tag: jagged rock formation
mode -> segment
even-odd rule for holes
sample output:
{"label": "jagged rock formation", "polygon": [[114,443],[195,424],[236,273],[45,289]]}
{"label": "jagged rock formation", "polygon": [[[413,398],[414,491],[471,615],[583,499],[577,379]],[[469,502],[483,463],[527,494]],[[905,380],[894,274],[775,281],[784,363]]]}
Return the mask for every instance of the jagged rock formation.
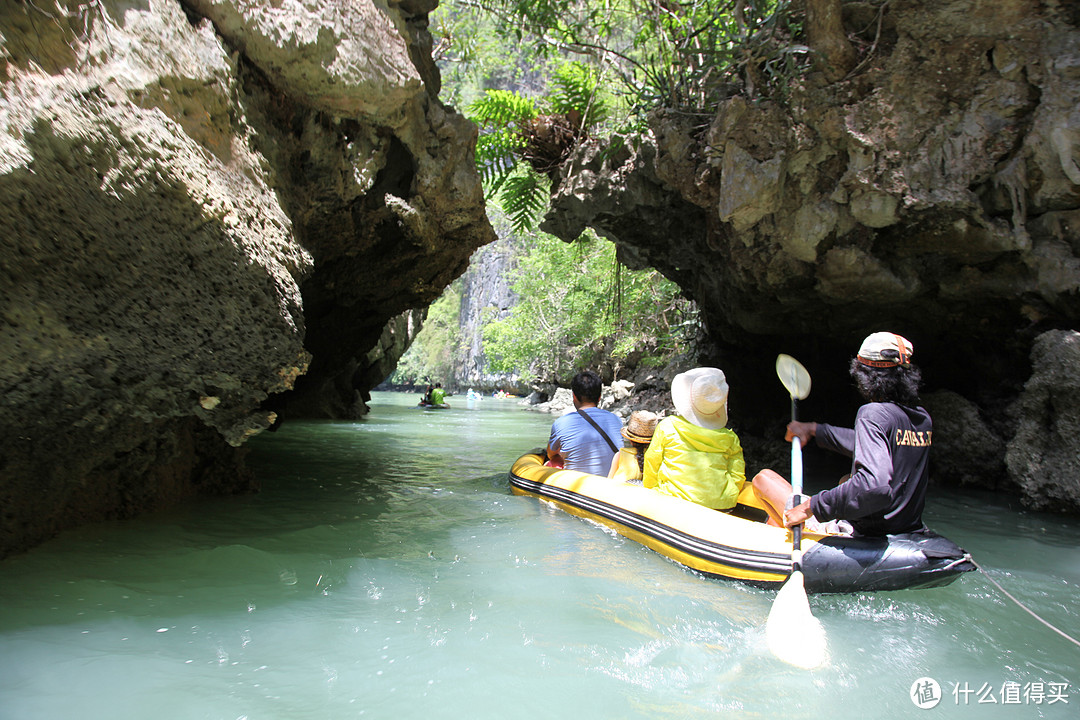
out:
{"label": "jagged rock formation", "polygon": [[1075,331],[1050,331],[1039,337],[1032,348],[1033,374],[1013,409],[1018,425],[1005,457],[1011,479],[1015,479],[1028,505],[1041,510],[1059,510],[1064,507],[1074,507],[1080,492],[1080,455],[1077,451],[1077,434],[1080,429],[1080,334]]}
{"label": "jagged rock formation", "polygon": [[[715,359],[733,381],[732,415],[750,427],[764,428],[784,407],[770,370],[776,352],[793,353],[809,366],[816,385],[806,410],[840,420],[856,401],[845,387],[845,365],[861,338],[871,331],[892,330],[912,338],[930,390],[951,391],[935,435],[975,414],[1000,438],[994,457],[978,459],[981,468],[1004,468],[1005,447],[1010,446],[1007,484],[1040,508],[1042,487],[1023,466],[1037,466],[1017,445],[1030,444],[1032,409],[1019,420],[1004,419],[1031,373],[1029,354],[1035,339],[1048,330],[1075,327],[1080,319],[1080,17],[1076,5],[1052,0],[894,0],[888,3],[844,3],[846,27],[872,48],[852,74],[834,83],[818,72],[792,82],[787,96],[729,97],[704,122],[678,112],[657,112],[645,137],[603,153],[599,142],[582,147],[559,176],[545,228],[568,241],[589,225],[614,241],[628,265],[657,267],[696,300],[718,345]],[[1056,405],[1041,417],[1040,458],[1066,458],[1080,455],[1077,435],[1051,431],[1065,417]],[[1075,476],[1055,478],[1054,500],[1080,511]],[[1048,460],[1045,465],[1067,475],[1070,463]]]}
{"label": "jagged rock formation", "polygon": [[477,250],[470,261],[469,269],[463,274],[459,321],[460,332],[465,344],[455,371],[454,384],[459,388],[473,388],[483,393],[497,389],[520,394],[529,392],[529,386],[514,374],[492,372],[482,348],[482,328],[488,321],[505,319],[518,300],[510,285],[509,274],[521,253],[521,242],[511,234],[504,234],[495,242]]}
{"label": "jagged rock formation", "polygon": [[236,448],[283,413],[353,416],[364,411],[364,396],[389,370],[418,327],[424,308],[463,270],[476,247],[493,240],[473,162],[474,126],[437,100],[439,78],[430,57],[427,17],[436,0],[381,3],[314,0],[247,3],[216,0],[127,0],[24,2],[0,4],[0,405],[0,508],[0,555],[28,546],[67,526],[90,519],[125,516],[199,492],[231,492],[252,486]]}

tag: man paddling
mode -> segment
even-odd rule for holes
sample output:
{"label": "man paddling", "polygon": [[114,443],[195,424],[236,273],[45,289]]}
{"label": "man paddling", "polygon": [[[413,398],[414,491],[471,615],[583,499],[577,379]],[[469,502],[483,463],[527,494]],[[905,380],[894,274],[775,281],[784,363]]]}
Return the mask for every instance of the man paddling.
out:
{"label": "man paddling", "polygon": [[922,517],[928,480],[927,464],[932,437],[932,421],[926,410],[920,405],[918,395],[921,373],[911,362],[913,347],[907,339],[891,332],[878,332],[867,337],[849,367],[859,392],[867,402],[859,408],[854,428],[842,428],[815,422],[790,422],[785,437],[789,441],[798,436],[803,446],[815,437],[818,445],[853,458],[850,478],[785,510],[793,493],[791,485],[777,473],[767,468],[753,478],[754,491],[766,502],[770,525],[794,526],[809,520],[812,531],[817,522],[838,519],[849,521],[857,535],[877,536],[924,530]]}
{"label": "man paddling", "polygon": [[441,382],[437,382],[430,395],[430,403],[437,406],[446,404],[445,401],[445,391],[442,387]]}

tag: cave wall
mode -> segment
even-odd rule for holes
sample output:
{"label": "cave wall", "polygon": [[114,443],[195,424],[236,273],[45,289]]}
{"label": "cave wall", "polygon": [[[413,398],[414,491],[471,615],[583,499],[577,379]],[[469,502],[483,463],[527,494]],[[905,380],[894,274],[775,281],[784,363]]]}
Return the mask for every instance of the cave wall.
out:
{"label": "cave wall", "polygon": [[[706,361],[720,364],[732,379],[732,416],[747,429],[776,431],[787,401],[771,372],[777,352],[791,353],[805,362],[816,383],[803,411],[810,417],[845,422],[857,403],[845,367],[864,335],[877,330],[899,331],[913,341],[929,396],[942,400],[935,436],[944,447],[978,417],[992,451],[978,460],[984,484],[1016,491],[1031,504],[1044,508],[1009,449],[1031,437],[1023,412],[1014,412],[1037,365],[1032,348],[1043,335],[1080,325],[1080,32],[1075,4],[1047,0],[894,0],[888,3],[844,2],[845,27],[863,52],[855,71],[835,83],[814,70],[771,92],[743,90],[724,99],[708,117],[661,109],[651,117],[649,132],[623,143],[617,153],[598,141],[583,145],[558,178],[544,228],[570,242],[588,225],[616,243],[621,258],[633,267],[655,266],[698,302],[716,346]],[[1054,433],[1039,456],[1078,456],[1080,445],[1067,434]],[[958,449],[939,467],[941,478],[974,481],[957,460]],[[1072,489],[1058,493],[1056,506],[1080,510],[1074,479],[1061,478]],[[1066,385],[1057,401],[1063,404],[1075,389]]]}
{"label": "cave wall", "polygon": [[254,3],[207,0],[125,0],[34,2],[22,0],[0,4],[0,437],[0,556],[32,545],[73,524],[156,509],[194,494],[246,491],[257,482],[243,467],[243,441],[285,416],[354,417],[364,412],[366,392],[384,378],[423,320],[423,309],[463,270],[475,248],[493,240],[473,159],[476,128],[437,99],[439,77],[431,60],[427,18],[435,0],[381,3],[314,0]]}

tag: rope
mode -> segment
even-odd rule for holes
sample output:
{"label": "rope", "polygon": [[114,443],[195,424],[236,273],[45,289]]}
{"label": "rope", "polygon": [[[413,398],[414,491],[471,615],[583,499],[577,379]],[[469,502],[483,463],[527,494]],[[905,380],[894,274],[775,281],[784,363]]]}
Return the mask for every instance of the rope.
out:
{"label": "rope", "polygon": [[1053,625],[1041,617],[1004,589],[998,582],[993,579],[985,569],[968,554],[966,557],[999,591],[1009,599],[1041,623],[1056,633],[1080,648],[1080,641],[1079,641]]}

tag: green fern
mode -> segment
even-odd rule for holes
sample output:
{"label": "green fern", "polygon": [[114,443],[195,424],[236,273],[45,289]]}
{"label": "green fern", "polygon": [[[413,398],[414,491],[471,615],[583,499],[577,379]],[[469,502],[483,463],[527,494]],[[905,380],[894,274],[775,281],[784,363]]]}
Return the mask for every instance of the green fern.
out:
{"label": "green fern", "polygon": [[517,163],[517,154],[524,146],[524,140],[519,133],[508,129],[490,131],[478,136],[476,148],[476,161],[482,182],[488,188],[488,195],[494,195]]}
{"label": "green fern", "polygon": [[496,129],[516,125],[523,120],[530,119],[537,117],[538,111],[535,101],[512,91],[500,90],[486,90],[484,96],[475,101],[468,107],[467,116],[483,129]]}
{"label": "green fern", "polygon": [[[466,116],[480,127],[475,154],[479,172],[489,198],[496,198],[516,233],[525,234],[534,230],[548,204],[548,181],[522,160],[522,153],[527,143],[523,128],[541,114],[535,100],[507,90],[487,90],[482,97],[468,106]],[[608,108],[600,94],[600,76],[594,69],[582,63],[570,62],[561,66],[555,71],[552,81],[553,91],[547,103],[550,112],[563,115],[579,114],[583,127],[594,125],[607,117]]]}
{"label": "green fern", "polygon": [[524,235],[535,228],[543,211],[546,209],[548,201],[548,187],[541,176],[525,164],[520,170],[506,177],[499,198],[501,207],[510,220],[514,232],[519,235]]}
{"label": "green fern", "polygon": [[466,116],[478,125],[480,130],[476,148],[476,163],[489,197],[495,196],[519,162],[519,151],[525,147],[525,139],[519,131],[520,123],[537,117],[538,111],[535,101],[515,92],[500,90],[487,90],[483,96],[468,107]]}
{"label": "green fern", "polygon": [[579,113],[582,119],[582,127],[587,128],[593,126],[607,119],[609,111],[606,103],[600,91],[600,76],[595,68],[580,62],[568,62],[558,67],[554,72],[551,82],[554,88],[551,98],[552,110],[565,116],[575,112]]}

